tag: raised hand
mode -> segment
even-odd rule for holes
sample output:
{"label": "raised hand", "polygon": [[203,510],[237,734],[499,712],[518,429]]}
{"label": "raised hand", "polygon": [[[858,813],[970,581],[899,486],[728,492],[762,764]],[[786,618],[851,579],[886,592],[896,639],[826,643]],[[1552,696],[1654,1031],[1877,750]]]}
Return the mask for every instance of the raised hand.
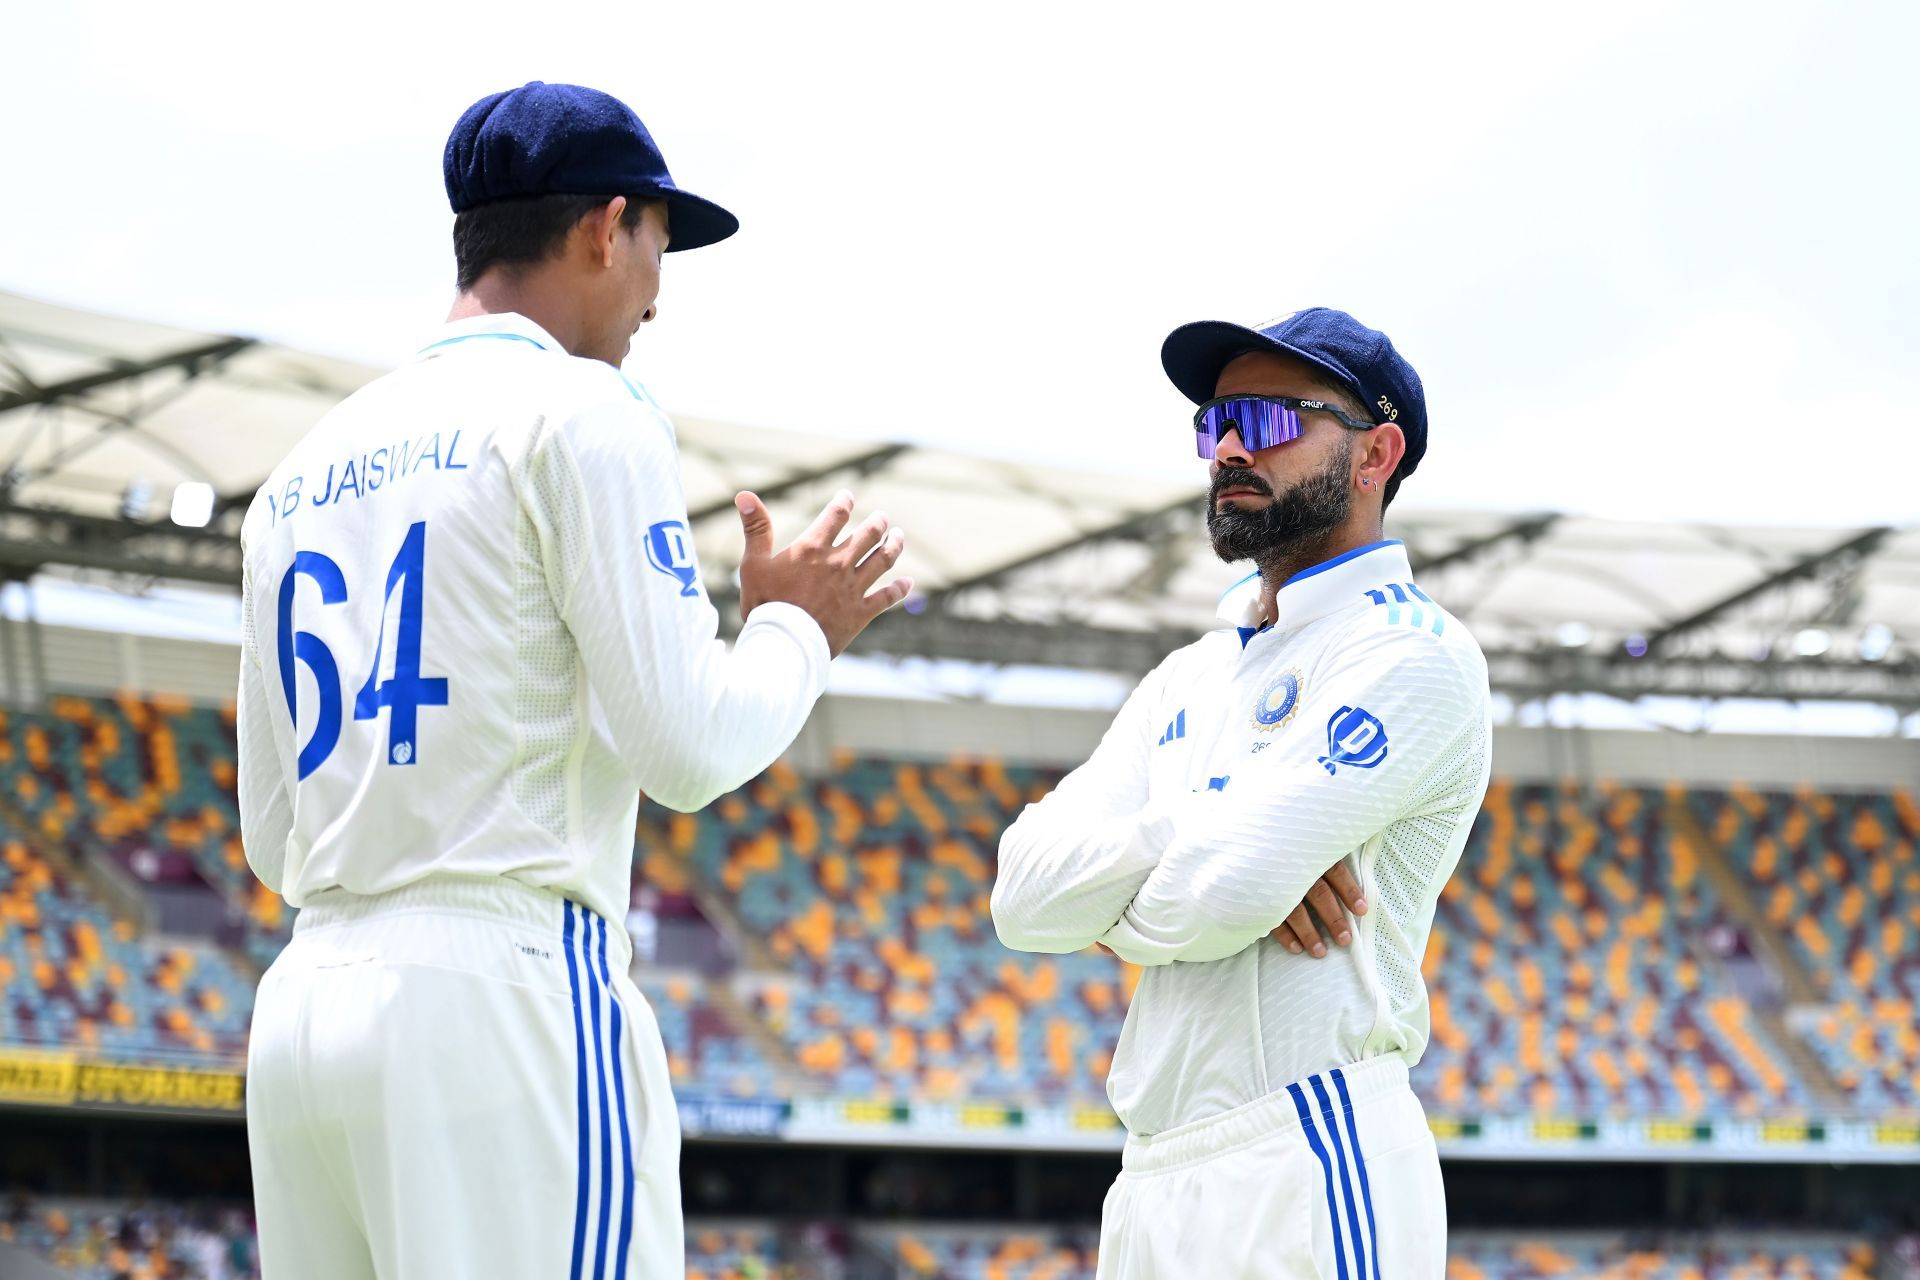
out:
{"label": "raised hand", "polygon": [[770,514],[757,495],[744,491],[735,496],[747,544],[740,568],[740,608],[743,621],[762,603],[781,600],[805,610],[820,626],[835,657],[875,618],[906,598],[912,585],[909,579],[898,579],[873,589],[898,560],[904,548],[905,531],[891,527],[884,513],[874,512],[841,541],[855,508],[852,494],[841,490],[799,538],[776,553]]}

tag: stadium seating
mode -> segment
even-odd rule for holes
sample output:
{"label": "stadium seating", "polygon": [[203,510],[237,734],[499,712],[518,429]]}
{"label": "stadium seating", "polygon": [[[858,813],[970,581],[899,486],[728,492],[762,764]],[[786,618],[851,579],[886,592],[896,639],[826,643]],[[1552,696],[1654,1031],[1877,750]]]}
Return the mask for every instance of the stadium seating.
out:
{"label": "stadium seating", "polygon": [[739,1034],[721,1011],[708,999],[701,981],[697,977],[643,974],[638,985],[656,1014],[676,1090],[685,1093],[719,1093],[742,1097],[773,1097],[782,1092],[776,1071],[750,1039]]}
{"label": "stadium seating", "polygon": [[175,1203],[135,1204],[80,1200],[29,1201],[22,1198],[13,1202],[0,1226],[0,1243],[15,1245],[41,1257],[77,1280],[163,1280],[258,1280],[257,1250],[250,1213],[233,1207],[194,1207]]}
{"label": "stadium seating", "polygon": [[871,1253],[895,1265],[900,1276],[914,1280],[1093,1280],[1097,1259],[1092,1238],[1082,1247],[1057,1239],[1060,1233],[1036,1229],[962,1230],[932,1228],[928,1229],[871,1232],[868,1242]]}
{"label": "stadium seating", "polygon": [[113,855],[152,846],[188,856],[204,880],[223,896],[245,927],[246,948],[260,967],[270,962],[289,936],[291,917],[281,900],[254,879],[246,864],[238,829],[234,732],[231,711],[192,706],[180,699],[55,697],[43,713],[3,712],[6,732],[0,739],[0,772],[14,801],[47,836]]}
{"label": "stadium seating", "polygon": [[738,1223],[710,1224],[689,1222],[685,1231],[687,1280],[770,1280],[785,1253],[772,1226],[765,1223],[742,1224]]}
{"label": "stadium seating", "polygon": [[[215,1275],[237,1280],[258,1276],[251,1220],[240,1210],[192,1210],[180,1205],[130,1205],[106,1201],[22,1201],[0,1228],[0,1243],[14,1244],[38,1254],[78,1280],[107,1280],[123,1275],[199,1280]],[[860,1243],[865,1255],[904,1280],[1092,1280],[1094,1255],[1054,1243],[1049,1232],[1038,1230],[930,1230],[878,1230]],[[686,1226],[686,1280],[768,1280],[786,1274],[811,1274],[797,1270],[802,1251],[770,1222],[693,1222]],[[223,1252],[220,1264],[205,1258],[209,1248]]]}
{"label": "stadium seating", "polygon": [[[1466,1232],[1450,1239],[1448,1280],[1750,1280],[1874,1280],[1882,1253],[1872,1241],[1844,1236],[1783,1232],[1664,1239],[1612,1233],[1557,1233],[1551,1237]],[[110,1280],[115,1274],[188,1280],[249,1280],[259,1274],[250,1215],[235,1207],[16,1198],[0,1225],[0,1243],[25,1247],[79,1280]],[[1027,1226],[989,1227],[871,1225],[857,1228],[848,1240],[849,1252],[885,1270],[863,1269],[858,1274],[891,1274],[906,1280],[1091,1280],[1096,1261],[1090,1226],[1068,1231]],[[686,1226],[686,1280],[762,1280],[813,1273],[792,1234],[765,1220],[694,1221]]]}
{"label": "stadium seating", "polygon": [[244,1053],[254,985],[217,948],[162,946],[141,939],[80,892],[15,833],[0,828],[0,1043],[76,1048],[106,1055],[145,1057],[190,1054],[234,1057]]}
{"label": "stadium seating", "polygon": [[1457,1235],[1449,1240],[1448,1280],[1707,1280],[1711,1277],[1737,1277],[1741,1280],[1874,1280],[1877,1252],[1872,1242],[1816,1236],[1729,1237],[1667,1242],[1614,1235],[1584,1235],[1569,1232],[1551,1237]]}
{"label": "stadium seating", "polygon": [[[827,778],[803,779],[782,765],[701,815],[655,815],[653,828],[695,876],[720,889],[780,967],[807,979],[766,984],[754,1005],[816,1086],[856,1094],[1098,1101],[1135,972],[1095,952],[1048,958],[1009,953],[995,941],[986,907],[998,831],[1056,775],[977,762],[931,767],[847,759]],[[1715,988],[1683,940],[1686,929],[1714,909],[1711,885],[1697,874],[1694,851],[1665,830],[1661,793],[1619,788],[1513,787],[1496,784],[1439,914],[1426,968],[1436,994],[1434,1041],[1418,1079],[1432,1104],[1451,1113],[1527,1112],[1551,1116],[1770,1114],[1807,1108],[1810,1096],[1736,994]]]}
{"label": "stadium seating", "polygon": [[1494,782],[1457,871],[1443,894],[1424,966],[1433,1006],[1433,1041],[1415,1079],[1432,1107],[1444,1113],[1621,1116],[1773,1115],[1810,1106],[1811,1096],[1735,994],[1714,988],[1684,935],[1717,909],[1711,884],[1698,873],[1697,851],[1666,828],[1664,796],[1645,789]]}
{"label": "stadium seating", "polygon": [[724,893],[750,933],[764,941],[772,961],[805,981],[767,983],[755,997],[756,1012],[786,1041],[799,1068],[818,1085],[850,1093],[948,1099],[969,1096],[1044,1098],[1098,1097],[1130,987],[1118,964],[1094,953],[1041,958],[1007,952],[995,939],[987,906],[999,833],[1025,803],[1047,790],[1056,776],[984,762],[932,766],[845,760],[829,778],[803,779],[782,764],[702,815],[658,815],[672,854],[691,861],[693,874]]}
{"label": "stadium seating", "polygon": [[1920,808],[1911,792],[1844,794],[1762,792],[1736,787],[1725,793],[1694,793],[1690,802],[1703,824],[1750,880],[1759,910],[1789,947],[1829,1007],[1801,1026],[1833,1078],[1857,1108],[1870,1111],[1920,1111],[1920,862]]}
{"label": "stadium seating", "polygon": [[[175,1203],[134,1203],[66,1198],[41,1200],[15,1197],[0,1222],[0,1244],[13,1245],[39,1256],[76,1280],[111,1280],[126,1276],[159,1280],[258,1280],[257,1246],[250,1212],[231,1206],[196,1207]],[[770,1280],[790,1252],[770,1222],[694,1223],[686,1227],[687,1280]]]}
{"label": "stadium seating", "polygon": [[[1775,1115],[1815,1110],[1813,1095],[1697,939],[1728,915],[1692,844],[1666,821],[1670,803],[1684,802],[1755,888],[1760,905],[1831,1002],[1814,1020],[1794,1022],[1857,1107],[1874,1112],[1920,1108],[1920,862],[1920,810],[1909,793],[1845,796],[1496,782],[1438,912],[1426,968],[1434,992],[1432,1045],[1416,1080],[1434,1110],[1454,1115],[1627,1116]],[[783,763],[697,816],[643,809],[637,875],[665,894],[717,896],[747,960],[737,990],[785,1054],[773,1062],[709,1000],[705,979],[647,978],[680,1086],[741,1096],[802,1089],[937,1100],[1098,1101],[1136,972],[1104,955],[1028,956],[998,946],[987,908],[999,832],[1060,774],[975,760],[933,765],[842,757],[822,776],[803,776]],[[146,847],[184,856],[246,918],[246,948],[263,964],[285,943],[290,912],[248,874],[236,834],[232,714],[164,699],[56,697],[44,712],[0,714],[0,782],[37,837],[110,854]],[[25,842],[15,841],[8,926],[0,940],[6,1037],[229,1053],[243,1042],[249,981],[209,947],[154,957],[69,885],[50,889]],[[105,1004],[70,959],[123,977],[128,994]]]}

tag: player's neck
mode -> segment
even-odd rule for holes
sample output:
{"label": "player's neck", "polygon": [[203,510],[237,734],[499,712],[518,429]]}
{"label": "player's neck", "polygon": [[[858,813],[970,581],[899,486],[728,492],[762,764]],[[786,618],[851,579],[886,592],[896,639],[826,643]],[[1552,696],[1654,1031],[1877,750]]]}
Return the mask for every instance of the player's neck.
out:
{"label": "player's neck", "polygon": [[1276,598],[1283,585],[1298,574],[1354,550],[1379,542],[1384,535],[1377,513],[1372,519],[1357,523],[1351,519],[1340,527],[1320,537],[1306,540],[1278,549],[1258,562],[1262,583],[1261,605],[1263,617],[1270,620],[1277,616]]}
{"label": "player's neck", "polygon": [[538,274],[521,276],[499,271],[491,271],[457,296],[446,319],[451,322],[487,315],[518,314],[538,325],[549,334],[570,354],[585,355],[585,327],[581,322],[577,304],[554,288],[547,286]]}

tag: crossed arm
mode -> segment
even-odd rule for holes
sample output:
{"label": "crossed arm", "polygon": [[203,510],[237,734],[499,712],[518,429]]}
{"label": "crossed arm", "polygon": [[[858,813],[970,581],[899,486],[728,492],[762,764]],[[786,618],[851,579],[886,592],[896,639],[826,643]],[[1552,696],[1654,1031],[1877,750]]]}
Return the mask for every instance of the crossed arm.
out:
{"label": "crossed arm", "polygon": [[[1347,925],[1336,892],[1357,912],[1360,890],[1344,860],[1403,813],[1436,762],[1468,728],[1462,710],[1485,691],[1460,657],[1423,632],[1370,628],[1356,636],[1315,675],[1295,725],[1251,770],[1238,771],[1231,793],[1199,793],[1157,810],[1147,799],[1146,764],[1154,709],[1164,685],[1165,664],[1137,688],[1091,759],[1040,804],[1030,807],[1004,836],[992,910],[1003,943],[1016,949],[1065,952],[1097,941],[1130,962],[1148,964],[1225,959],[1272,932],[1283,942],[1325,947],[1305,908],[1310,901],[1338,942]],[[1348,741],[1366,744],[1366,752],[1336,752],[1327,741],[1330,720]],[[1350,715],[1358,708],[1379,727],[1377,747],[1364,721]]]}

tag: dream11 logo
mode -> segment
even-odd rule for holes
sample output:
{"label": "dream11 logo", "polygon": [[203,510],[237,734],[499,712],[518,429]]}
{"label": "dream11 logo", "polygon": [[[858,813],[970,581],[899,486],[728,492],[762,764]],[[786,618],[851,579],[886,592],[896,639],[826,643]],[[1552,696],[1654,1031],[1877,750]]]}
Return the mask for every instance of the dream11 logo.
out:
{"label": "dream11 logo", "polygon": [[679,582],[681,597],[698,596],[698,573],[692,538],[685,524],[677,519],[654,523],[647,531],[646,546],[648,558],[653,567]]}
{"label": "dream11 logo", "polygon": [[1380,720],[1362,708],[1342,705],[1331,717],[1327,726],[1327,753],[1317,760],[1332,776],[1340,765],[1366,769],[1376,768],[1386,757],[1388,752],[1387,734]]}

